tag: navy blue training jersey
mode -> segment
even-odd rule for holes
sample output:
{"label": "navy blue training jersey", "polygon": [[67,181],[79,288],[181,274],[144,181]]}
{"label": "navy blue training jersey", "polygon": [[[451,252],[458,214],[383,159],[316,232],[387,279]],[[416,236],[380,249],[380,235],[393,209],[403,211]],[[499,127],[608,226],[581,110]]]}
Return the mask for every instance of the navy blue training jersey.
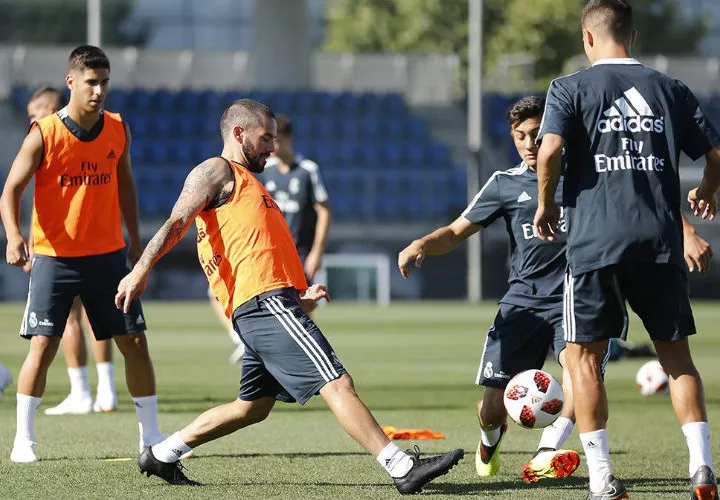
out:
{"label": "navy blue training jersey", "polygon": [[510,286],[501,302],[520,306],[545,309],[562,306],[563,283],[566,266],[565,247],[565,221],[561,218],[560,227],[561,232],[555,242],[545,242],[539,239],[532,226],[537,206],[538,189],[536,173],[523,163],[507,171],[496,171],[490,178],[461,215],[471,222],[486,227],[500,217],[504,218],[511,245],[511,267],[508,281]]}
{"label": "navy blue training jersey", "polygon": [[575,275],[623,262],[674,263],[686,272],[683,256],[682,224],[680,215],[681,199],[678,167],[681,150],[694,160],[720,144],[720,137],[705,116],[694,95],[684,84],[643,65],[634,59],[607,59],[596,62],[591,68],[554,80],[550,86],[538,140],[548,133],[562,136],[565,140],[565,157],[567,166],[564,179],[563,200],[568,220],[568,259],[571,272]]}
{"label": "navy blue training jersey", "polygon": [[278,160],[272,156],[267,162],[264,172],[256,176],[262,182],[283,213],[287,222],[297,248],[303,258],[311,249],[314,239],[317,215],[313,205],[329,201],[324,181],[317,164],[298,155],[287,173],[282,173],[277,166]]}

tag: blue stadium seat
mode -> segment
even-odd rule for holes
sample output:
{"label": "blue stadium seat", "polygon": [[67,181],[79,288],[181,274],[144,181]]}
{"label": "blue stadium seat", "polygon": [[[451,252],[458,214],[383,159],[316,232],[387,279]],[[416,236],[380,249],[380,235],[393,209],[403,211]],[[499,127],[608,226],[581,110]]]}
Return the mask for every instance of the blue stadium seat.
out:
{"label": "blue stadium seat", "polygon": [[400,94],[396,93],[389,93],[382,96],[382,109],[388,114],[399,116],[404,116],[407,112],[407,106],[404,99]]}
{"label": "blue stadium seat", "polygon": [[163,113],[171,113],[176,111],[176,94],[170,90],[164,89],[160,89],[155,91],[151,94],[152,108]]}
{"label": "blue stadium seat", "polygon": [[355,94],[350,92],[344,92],[340,94],[337,111],[339,111],[345,114],[358,114],[360,107],[360,101],[359,97]]}
{"label": "blue stadium seat", "polygon": [[127,104],[129,109],[136,110],[140,112],[152,112],[152,98],[150,92],[144,89],[135,88],[128,93],[128,100]]}

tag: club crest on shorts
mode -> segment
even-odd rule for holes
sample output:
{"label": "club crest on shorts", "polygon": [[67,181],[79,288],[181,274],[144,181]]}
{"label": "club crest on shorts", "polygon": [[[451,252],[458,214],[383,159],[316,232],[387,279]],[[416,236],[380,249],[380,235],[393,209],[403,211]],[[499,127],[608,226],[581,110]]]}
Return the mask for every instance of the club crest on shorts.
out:
{"label": "club crest on shorts", "polygon": [[483,371],[483,374],[485,378],[492,378],[494,374],[493,366],[492,362],[488,361]]}
{"label": "club crest on shorts", "polygon": [[29,323],[30,327],[35,328],[38,326],[38,320],[35,312],[31,312],[29,316]]}

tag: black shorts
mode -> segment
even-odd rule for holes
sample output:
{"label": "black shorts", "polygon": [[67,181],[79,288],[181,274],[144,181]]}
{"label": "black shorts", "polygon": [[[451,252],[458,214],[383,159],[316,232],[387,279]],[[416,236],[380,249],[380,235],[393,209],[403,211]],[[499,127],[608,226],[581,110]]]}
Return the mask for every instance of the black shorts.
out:
{"label": "black shorts", "polygon": [[27,303],[20,330],[20,335],[28,338],[35,335],[62,336],[73,301],[78,295],[81,299],[96,339],[105,340],[117,335],[143,331],[147,328],[140,300],[134,300],[131,305],[129,314],[125,314],[115,306],[114,300],[119,282],[130,270],[127,264],[125,251],[120,250],[108,254],[80,257],[55,257],[35,255],[33,259]]}
{"label": "black shorts", "polygon": [[626,301],[642,321],[652,340],[680,340],[696,332],[688,291],[687,274],[673,264],[629,263],[609,266],[575,276],[568,271],[565,280],[564,305],[566,330],[565,339],[569,342],[593,342],[622,336],[628,321]]}
{"label": "black shorts", "polygon": [[261,294],[241,305],[233,312],[233,325],[246,347],[242,362],[242,378],[239,399],[249,401],[269,396],[281,401],[305,403],[325,385],[346,372],[329,343],[315,323],[300,307],[298,292],[293,288],[284,288]]}
{"label": "black shorts", "polygon": [[475,384],[490,387],[504,389],[513,375],[529,369],[542,369],[548,350],[552,346],[557,360],[565,345],[562,322],[563,316],[561,307],[546,310],[523,307],[516,305],[502,303],[493,323],[488,332]]}

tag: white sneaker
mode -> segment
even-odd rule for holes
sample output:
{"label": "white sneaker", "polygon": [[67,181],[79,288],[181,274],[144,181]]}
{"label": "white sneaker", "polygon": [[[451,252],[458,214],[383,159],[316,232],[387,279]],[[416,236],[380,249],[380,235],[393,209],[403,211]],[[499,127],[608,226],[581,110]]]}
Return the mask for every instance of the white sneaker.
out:
{"label": "white sneaker", "polygon": [[15,441],[11,453],[10,458],[12,462],[21,463],[26,463],[39,462],[34,450],[37,443],[29,441]]}
{"label": "white sneaker", "polygon": [[242,360],[245,350],[245,344],[241,342],[236,347],[229,359],[229,364],[239,364]]}
{"label": "white sneaker", "polygon": [[102,393],[98,392],[95,400],[93,403],[92,410],[97,413],[104,412],[113,412],[117,411],[118,404],[117,397],[116,393],[108,393],[106,392]]}
{"label": "white sneaker", "polygon": [[92,399],[89,395],[81,396],[71,394],[57,406],[45,409],[44,413],[47,415],[64,415],[69,414],[76,415],[92,413],[93,403]]}
{"label": "white sneaker", "polygon": [[[139,449],[141,455],[146,447],[153,446],[157,444],[170,437],[171,433],[162,433],[161,439],[146,445],[143,441],[142,436],[140,436]],[[195,456],[194,450],[191,449],[190,451],[184,454],[180,457],[181,461],[183,459],[191,458]]]}

